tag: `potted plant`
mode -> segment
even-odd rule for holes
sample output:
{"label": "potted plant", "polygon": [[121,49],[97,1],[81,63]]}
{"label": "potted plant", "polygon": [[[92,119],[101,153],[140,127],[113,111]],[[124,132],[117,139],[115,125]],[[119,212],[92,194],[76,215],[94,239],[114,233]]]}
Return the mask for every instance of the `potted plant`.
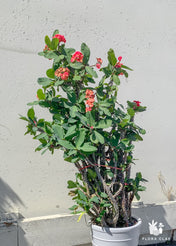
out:
{"label": "potted plant", "polygon": [[[80,218],[85,213],[89,215],[92,223],[93,237],[93,245],[111,245],[111,242],[117,245],[137,245],[141,221],[136,219],[131,216],[131,204],[135,195],[138,200],[140,198],[138,192],[146,189],[141,185],[141,181],[146,181],[139,171],[133,179],[131,176],[131,168],[134,162],[133,153],[134,147],[133,142],[143,140],[140,134],[145,134],[145,130],[134,123],[134,118],[137,113],[147,109],[138,101],[127,101],[127,108],[118,102],[117,96],[120,83],[120,76],[128,77],[127,70],[133,70],[121,63],[122,57],[116,58],[114,51],[109,48],[108,55],[108,64],[102,68],[102,58],[96,58],[94,65],[89,65],[90,50],[86,44],[82,42],[81,51],[75,51],[75,49],[65,47],[66,39],[57,29],[53,34],[51,40],[47,35],[45,38],[46,45],[44,49],[39,55],[53,61],[52,66],[46,72],[47,77],[38,78],[38,83],[41,87],[37,92],[37,100],[27,105],[33,106],[27,111],[27,117],[20,117],[28,122],[26,134],[34,135],[34,139],[38,140],[40,144],[35,151],[42,151],[42,154],[48,150],[53,154],[58,148],[64,151],[64,160],[74,164],[78,170],[75,181],[68,180],[69,194],[73,199],[76,204],[70,208],[74,214],[80,213]],[[52,116],[52,120],[38,119],[33,108],[34,104],[47,109]],[[102,75],[101,79],[98,81],[97,69]]]}

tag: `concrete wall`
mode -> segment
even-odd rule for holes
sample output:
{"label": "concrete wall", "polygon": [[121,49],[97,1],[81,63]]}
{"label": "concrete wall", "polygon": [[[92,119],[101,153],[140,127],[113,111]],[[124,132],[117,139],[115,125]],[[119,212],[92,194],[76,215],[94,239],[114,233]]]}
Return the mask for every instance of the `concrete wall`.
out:
{"label": "concrete wall", "polygon": [[90,1],[86,0],[6,0],[1,4],[0,13],[0,47],[1,61],[0,72],[1,76],[0,97],[0,174],[0,212],[6,212],[17,211],[25,217],[31,217],[63,213],[67,213],[72,201],[67,195],[66,181],[73,178],[75,169],[73,165],[63,161],[62,153],[58,151],[53,157],[48,152],[43,156],[33,151],[38,143],[32,140],[30,136],[24,136],[25,122],[18,120],[18,114],[26,114],[27,108],[26,103],[35,100],[38,87],[36,81],[38,77],[45,76],[45,70],[51,67],[51,62],[37,56],[37,52],[42,50],[44,46],[44,38],[46,34],[51,35],[54,29],[58,28],[61,34],[64,34],[67,40],[67,46],[79,49],[82,42],[86,42],[92,50],[91,61],[95,62],[95,57],[101,57],[105,62],[108,49],[113,48],[117,55],[121,55],[125,64],[133,68],[128,80],[122,79],[122,84],[119,93],[119,98],[123,103],[127,100],[138,100],[148,107],[148,111],[137,116],[137,122],[147,130],[147,134],[144,138],[144,143],[136,143],[136,158],[140,159],[136,162],[135,171],[141,170],[144,177],[148,179],[147,191],[142,194],[142,200],[146,203],[162,202],[166,200],[161,190],[157,176],[161,170],[169,185],[175,186],[175,140],[176,136],[175,125],[175,109],[176,99],[175,95],[176,85],[175,80],[176,58],[176,31],[175,27],[176,17],[176,0],[151,0],[145,1],[137,0],[133,1],[105,0]]}

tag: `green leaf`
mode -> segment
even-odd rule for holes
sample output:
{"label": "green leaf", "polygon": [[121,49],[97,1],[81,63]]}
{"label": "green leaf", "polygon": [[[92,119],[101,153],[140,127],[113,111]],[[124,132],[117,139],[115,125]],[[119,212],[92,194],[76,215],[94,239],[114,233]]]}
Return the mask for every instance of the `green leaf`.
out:
{"label": "green leaf", "polygon": [[68,209],[70,210],[75,210],[79,207],[77,205],[73,205],[73,206]]}
{"label": "green leaf", "polygon": [[113,67],[117,62],[117,58],[116,60],[115,54],[113,49],[109,49],[108,54],[108,58],[109,62]]}
{"label": "green leaf", "polygon": [[129,115],[132,117],[135,115],[135,110],[134,112],[133,108],[128,108],[127,110]]}
{"label": "green leaf", "polygon": [[86,133],[84,129],[81,129],[79,132],[78,136],[75,143],[76,144],[76,148],[78,148],[78,150],[83,143],[85,139]]}
{"label": "green leaf", "polygon": [[120,85],[120,80],[118,76],[114,74],[113,76],[113,80],[116,85]]}
{"label": "green leaf", "polygon": [[59,30],[57,28],[53,33],[52,37],[53,37],[57,34],[59,34]]}
{"label": "green leaf", "polygon": [[39,101],[34,101],[26,104],[29,106],[38,105],[39,103]]}
{"label": "green leaf", "polygon": [[55,76],[55,72],[53,68],[50,69],[49,68],[46,72],[46,74],[49,78],[53,78],[54,80]]}
{"label": "green leaf", "polygon": [[87,121],[90,126],[95,126],[95,121],[94,116],[91,111],[87,111],[89,112],[86,112]]}
{"label": "green leaf", "polygon": [[83,64],[79,62],[74,62],[76,63],[70,63],[69,66],[75,69],[81,69],[83,66]]}
{"label": "green leaf", "polygon": [[45,36],[45,41],[46,45],[50,48],[51,46],[51,42],[49,37],[47,36]]}
{"label": "green leaf", "polygon": [[39,57],[40,56],[44,56],[45,54],[45,52],[38,52]]}
{"label": "green leaf", "polygon": [[98,204],[100,202],[98,197],[97,196],[93,196],[89,201],[90,202],[94,202]]}
{"label": "green leaf", "polygon": [[87,170],[89,176],[93,179],[95,179],[97,176],[96,172],[90,169]]}
{"label": "green leaf", "polygon": [[108,119],[103,119],[105,120],[101,120],[96,124],[95,128],[99,128],[103,129],[108,128],[112,125],[112,120]]}
{"label": "green leaf", "polygon": [[84,55],[83,60],[83,64],[87,64],[89,60],[90,54],[90,50],[88,46],[84,43],[82,43],[81,47],[81,51],[83,54]]}
{"label": "green leaf", "polygon": [[107,198],[108,196],[105,192],[101,192],[100,195],[102,198]]}
{"label": "green leaf", "polygon": [[59,39],[57,38],[53,38],[51,42],[51,46],[49,47],[53,50],[56,50],[58,46],[59,42]]}
{"label": "green leaf", "polygon": [[96,137],[99,143],[100,142],[102,144],[104,144],[105,140],[104,142],[104,137],[99,133],[100,132],[94,131]]}
{"label": "green leaf", "polygon": [[86,201],[87,201],[87,198],[85,194],[80,190],[78,190],[78,193],[81,200]]}
{"label": "green leaf", "polygon": [[78,108],[76,106],[72,106],[71,108],[70,106],[70,115],[72,118],[76,117],[78,112]]}
{"label": "green leaf", "polygon": [[104,113],[105,114],[109,116],[111,116],[111,114],[108,108],[100,107],[100,108]]}
{"label": "green leaf", "polygon": [[27,113],[28,117],[29,118],[33,120],[34,120],[35,114],[34,109],[32,108],[30,108]]}
{"label": "green leaf", "polygon": [[146,135],[146,130],[140,128],[139,131],[140,133],[144,135],[145,133]]}
{"label": "green leaf", "polygon": [[47,136],[47,134],[46,133],[43,133],[39,134],[39,135],[34,138],[36,139],[40,139],[48,137]]}
{"label": "green leaf", "polygon": [[57,138],[62,139],[63,139],[64,135],[64,131],[62,127],[56,124],[55,123],[52,127],[54,132],[54,134]]}
{"label": "green leaf", "polygon": [[45,94],[44,94],[42,89],[38,89],[37,91],[37,95],[39,99],[40,100],[44,100],[45,98]]}
{"label": "green leaf", "polygon": [[75,147],[73,146],[74,145],[69,142],[70,141],[63,140],[59,140],[58,143],[59,144],[67,149],[75,149]]}
{"label": "green leaf", "polygon": [[91,142],[97,144],[98,142],[98,140],[95,135],[95,132],[93,132],[90,136],[90,138]]}
{"label": "green leaf", "polygon": [[65,136],[65,138],[67,138],[75,134],[76,125],[72,125],[74,126],[69,127],[67,132]]}
{"label": "green leaf", "polygon": [[122,65],[121,68],[127,69],[132,71],[134,70],[124,65]]}
{"label": "green leaf", "polygon": [[40,78],[39,77],[37,81],[39,83],[37,84],[44,86],[48,86],[52,84],[52,80],[48,78],[44,77]]}
{"label": "green leaf", "polygon": [[137,200],[140,200],[140,196],[136,191],[135,196]]}
{"label": "green leaf", "polygon": [[68,92],[67,93],[68,98],[74,105],[76,102],[76,95],[74,91],[70,91]]}
{"label": "green leaf", "polygon": [[62,80],[57,80],[54,85],[57,86],[61,85],[66,81]]}
{"label": "green leaf", "polygon": [[97,71],[94,71],[92,67],[86,66],[85,68],[87,73],[91,75],[95,78],[99,77],[98,76],[96,72]]}
{"label": "green leaf", "polygon": [[26,117],[22,116],[20,116],[20,120],[21,119],[28,122],[29,121]]}
{"label": "green leaf", "polygon": [[55,56],[54,61],[56,63],[58,63],[66,57],[64,55],[60,55],[56,57]]}
{"label": "green leaf", "polygon": [[70,189],[72,188],[76,188],[77,186],[78,185],[74,182],[70,180],[68,181],[67,182],[68,186],[66,187]]}
{"label": "green leaf", "polygon": [[73,78],[74,81],[80,81],[81,80],[81,76],[76,76],[76,74]]}
{"label": "green leaf", "polygon": [[58,55],[55,51],[47,51],[45,55],[44,56],[49,59],[58,59],[59,56]]}
{"label": "green leaf", "polygon": [[85,143],[84,145],[80,147],[80,151],[81,150],[84,152],[93,152],[97,151],[97,148],[96,147],[91,145],[90,143]]}

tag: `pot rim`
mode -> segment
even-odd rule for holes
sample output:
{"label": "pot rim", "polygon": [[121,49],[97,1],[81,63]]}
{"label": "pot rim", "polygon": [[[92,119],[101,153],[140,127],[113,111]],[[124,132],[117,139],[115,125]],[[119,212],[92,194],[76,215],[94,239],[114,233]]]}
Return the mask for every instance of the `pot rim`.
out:
{"label": "pot rim", "polygon": [[142,223],[142,222],[141,218],[133,217],[133,218],[137,220],[137,223],[131,226],[125,227],[119,227],[115,228],[109,227],[103,227],[96,225],[93,224],[91,225],[92,229],[96,230],[97,231],[103,231],[118,232],[123,232],[127,231],[126,232],[130,230],[135,229],[135,228],[140,226]]}

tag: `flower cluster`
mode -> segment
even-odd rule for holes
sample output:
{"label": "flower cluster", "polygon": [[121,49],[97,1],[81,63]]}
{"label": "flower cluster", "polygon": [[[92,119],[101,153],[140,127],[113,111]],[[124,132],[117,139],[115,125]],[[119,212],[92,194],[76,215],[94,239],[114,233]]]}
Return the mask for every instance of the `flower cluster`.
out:
{"label": "flower cluster", "polygon": [[52,37],[54,38],[56,38],[60,41],[58,42],[62,42],[66,43],[66,39],[65,39],[64,35],[57,34]]}
{"label": "flower cluster", "polygon": [[58,68],[55,72],[55,76],[59,77],[63,80],[67,80],[70,74],[70,70],[67,68],[59,67],[61,68]]}
{"label": "flower cluster", "polygon": [[87,98],[86,103],[85,101],[86,105],[86,112],[91,111],[94,105],[95,98],[94,100],[95,97],[94,92],[92,90],[88,89],[86,90],[86,94],[85,98]]}
{"label": "flower cluster", "polygon": [[71,58],[71,62],[76,62],[74,61],[83,62],[83,57],[84,57],[82,53],[80,51],[76,51],[72,56]]}
{"label": "flower cluster", "polygon": [[118,59],[118,61],[115,66],[117,68],[122,68],[120,67],[124,64],[121,63],[122,57],[123,56],[119,56]]}
{"label": "flower cluster", "polygon": [[97,58],[97,61],[96,66],[99,70],[101,66],[103,61],[102,60],[101,58]]}
{"label": "flower cluster", "polygon": [[132,102],[136,103],[136,106],[139,107],[141,102],[139,101],[135,101],[135,100]]}

